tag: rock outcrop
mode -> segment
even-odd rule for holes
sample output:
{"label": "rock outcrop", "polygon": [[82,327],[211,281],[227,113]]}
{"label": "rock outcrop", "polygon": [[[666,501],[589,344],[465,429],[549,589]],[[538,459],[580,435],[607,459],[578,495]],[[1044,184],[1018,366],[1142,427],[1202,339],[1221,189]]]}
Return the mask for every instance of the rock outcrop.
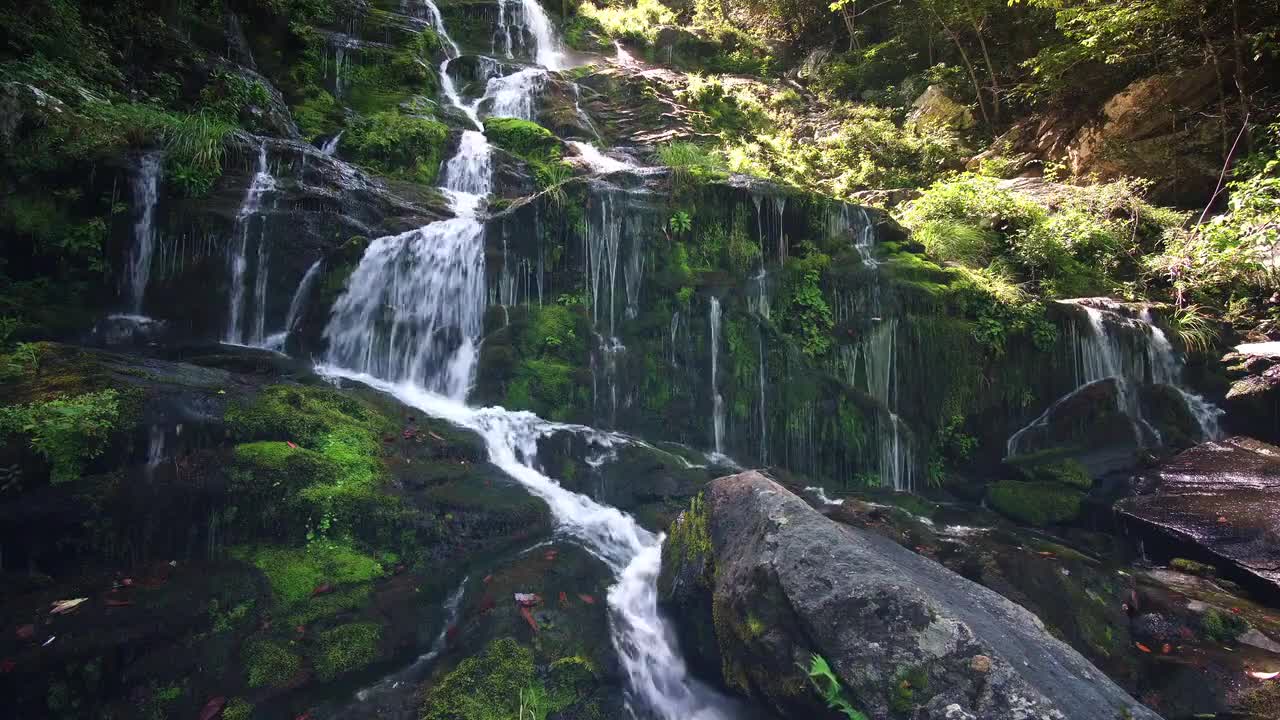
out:
{"label": "rock outcrop", "polygon": [[1239,345],[1222,359],[1233,382],[1225,398],[1224,405],[1234,426],[1252,436],[1271,442],[1280,442],[1280,342],[1259,342]]}
{"label": "rock outcrop", "polygon": [[[834,694],[871,718],[911,717],[929,719],[1156,718],[1075,651],[1051,635],[1034,615],[1013,603],[880,536],[836,524],[761,473],[749,472],[713,481],[705,505],[697,504],[676,523],[664,557],[660,594],[671,608],[710,607],[710,617],[684,618],[684,626],[710,627],[720,659],[719,681],[789,717],[841,717],[826,702]],[[706,667],[706,632],[683,643],[694,667]],[[828,662],[839,686],[809,677],[806,670],[818,655]]]}
{"label": "rock outcrop", "polygon": [[1225,574],[1280,598],[1280,448],[1249,438],[1237,437],[1218,442],[1206,442],[1178,455],[1151,474],[1141,488],[1141,495],[1121,501],[1117,507],[1127,524],[1147,539],[1150,552],[1159,553],[1162,547],[1179,554],[1218,565]]}

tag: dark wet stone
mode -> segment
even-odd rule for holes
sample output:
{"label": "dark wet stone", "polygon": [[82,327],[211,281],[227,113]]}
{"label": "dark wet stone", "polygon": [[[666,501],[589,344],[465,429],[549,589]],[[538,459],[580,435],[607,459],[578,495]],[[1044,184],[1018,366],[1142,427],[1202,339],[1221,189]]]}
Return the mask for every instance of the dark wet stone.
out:
{"label": "dark wet stone", "polygon": [[[817,715],[823,710],[801,671],[815,652],[826,658],[846,689],[870,718],[881,719],[914,710],[916,718],[1112,717],[1156,718],[1069,647],[1049,634],[1034,614],[881,536],[832,523],[793,494],[757,472],[750,472],[713,481],[708,498],[709,529],[714,559],[713,620],[723,660],[722,681],[789,716]],[[987,672],[974,671],[975,656],[983,656],[991,662]]]}
{"label": "dark wet stone", "polygon": [[1128,526],[1160,544],[1154,548],[1185,549],[1192,559],[1213,562],[1228,576],[1275,595],[1280,595],[1280,448],[1249,438],[1239,437],[1201,444],[1171,459],[1144,479],[1139,496],[1120,501],[1117,507]]}

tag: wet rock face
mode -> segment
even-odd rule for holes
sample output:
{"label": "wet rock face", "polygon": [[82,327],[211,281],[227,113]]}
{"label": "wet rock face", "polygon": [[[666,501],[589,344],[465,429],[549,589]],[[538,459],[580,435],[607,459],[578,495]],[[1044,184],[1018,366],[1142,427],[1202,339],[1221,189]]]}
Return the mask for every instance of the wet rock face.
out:
{"label": "wet rock face", "polygon": [[1268,342],[1243,344],[1222,358],[1232,383],[1224,402],[1231,423],[1241,431],[1269,442],[1280,442],[1280,343]]}
{"label": "wet rock face", "polygon": [[[790,717],[839,717],[823,705],[803,671],[816,653],[828,661],[846,697],[871,719],[907,716],[918,718],[1156,718],[1073,650],[1049,634],[1032,613],[884,538],[830,522],[799,498],[759,473],[750,472],[713,481],[706,509],[714,573],[710,593],[715,633],[722,658],[720,681]],[[664,577],[693,577],[675,563],[664,569]]]}
{"label": "wet rock face", "polygon": [[1280,598],[1280,448],[1248,438],[1238,437],[1222,441],[1205,443],[1176,456],[1147,477],[1138,496],[1121,501],[1117,507],[1128,525],[1159,544],[1157,548],[1186,549],[1196,558],[1212,561],[1233,577]]}

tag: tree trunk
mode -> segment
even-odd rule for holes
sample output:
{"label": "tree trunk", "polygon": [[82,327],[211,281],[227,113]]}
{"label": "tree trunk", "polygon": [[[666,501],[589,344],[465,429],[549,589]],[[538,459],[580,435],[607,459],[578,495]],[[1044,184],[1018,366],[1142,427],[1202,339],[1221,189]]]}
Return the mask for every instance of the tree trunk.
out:
{"label": "tree trunk", "polygon": [[975,90],[976,95],[980,110],[984,120],[988,127],[992,127],[992,121],[983,97],[983,89],[980,83],[974,66],[959,37],[942,18],[936,10],[930,7],[930,11],[952,41],[959,52]]}
{"label": "tree trunk", "polygon": [[[1250,114],[1250,106],[1248,90],[1246,85],[1245,40],[1241,29],[1239,0],[1232,0],[1232,30],[1233,74],[1239,102],[1242,123],[1246,123]],[[1251,135],[1246,128],[1243,139],[1243,152],[1248,152],[1251,147]]]}
{"label": "tree trunk", "polygon": [[991,81],[991,86],[993,117],[994,122],[998,124],[1000,120],[1001,103],[1000,98],[1001,90],[998,78],[986,44],[982,29],[982,21],[976,18],[972,19],[974,32],[977,37]]}

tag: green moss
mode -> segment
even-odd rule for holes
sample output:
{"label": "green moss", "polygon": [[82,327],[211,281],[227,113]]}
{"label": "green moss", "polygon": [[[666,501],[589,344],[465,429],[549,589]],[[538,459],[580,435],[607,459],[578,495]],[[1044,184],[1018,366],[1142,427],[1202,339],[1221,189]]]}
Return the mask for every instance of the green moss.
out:
{"label": "green moss", "polygon": [[319,649],[314,661],[317,674],[321,679],[330,680],[344,673],[365,667],[377,658],[381,629],[376,623],[351,623],[323,632],[319,639]]}
{"label": "green moss", "polygon": [[343,149],[347,155],[377,172],[416,181],[425,184],[435,184],[443,158],[444,148],[449,136],[448,127],[437,120],[401,114],[394,111],[385,111],[358,119],[349,126],[343,138]]}
{"label": "green moss", "polygon": [[1250,626],[1245,620],[1233,614],[1221,612],[1210,607],[1201,617],[1201,627],[1206,637],[1218,643],[1232,643],[1242,634],[1248,630]]}
{"label": "green moss", "polygon": [[1194,575],[1211,578],[1216,575],[1216,570],[1213,566],[1182,558],[1174,558],[1169,563],[1169,567],[1182,572]]}
{"label": "green moss", "polygon": [[1054,450],[1017,459],[1014,464],[1020,474],[1028,480],[1057,483],[1087,491],[1093,486],[1093,479],[1086,467],[1074,458],[1055,459],[1058,454]]}
{"label": "green moss", "polygon": [[325,583],[336,586],[365,583],[383,576],[384,570],[378,561],[348,545],[335,542],[316,542],[305,548],[287,548],[271,547],[234,549],[233,554],[254,565],[267,577],[278,600],[287,604],[296,603],[310,598],[315,589]]}
{"label": "green moss", "polygon": [[254,709],[254,705],[243,698],[236,697],[229,700],[225,706],[222,713],[222,720],[250,720]]}
{"label": "green moss", "polygon": [[670,526],[667,539],[667,551],[687,562],[711,562],[712,550],[708,521],[708,513],[703,495],[693,498],[688,509],[679,516]]}
{"label": "green moss", "polygon": [[929,688],[929,679],[926,670],[922,667],[914,667],[900,670],[895,676],[893,686],[889,694],[890,702],[890,708],[896,713],[910,713],[927,700],[926,694]]}
{"label": "green moss", "polygon": [[1062,523],[1073,519],[1079,514],[1084,494],[1076,490],[1051,482],[1027,482],[1003,480],[988,487],[988,500],[997,511],[1020,522],[1035,526],[1043,526]]}
{"label": "green moss", "polygon": [[363,584],[354,587],[306,599],[295,605],[287,620],[291,627],[305,626],[317,620],[334,616],[344,612],[357,610],[368,605],[372,595],[371,588]]}
{"label": "green moss", "polygon": [[561,153],[559,142],[551,131],[535,122],[514,118],[491,118],[484,121],[486,135],[493,144],[525,160],[545,163],[558,159]]}
{"label": "green moss", "polygon": [[297,675],[302,666],[301,658],[289,649],[283,642],[267,639],[259,639],[248,642],[241,654],[247,674],[248,687],[284,687]]}
{"label": "green moss", "polygon": [[481,654],[465,659],[426,694],[422,714],[423,720],[508,720],[518,713],[520,693],[534,682],[536,676],[532,653],[513,639],[506,638],[493,641]]}

